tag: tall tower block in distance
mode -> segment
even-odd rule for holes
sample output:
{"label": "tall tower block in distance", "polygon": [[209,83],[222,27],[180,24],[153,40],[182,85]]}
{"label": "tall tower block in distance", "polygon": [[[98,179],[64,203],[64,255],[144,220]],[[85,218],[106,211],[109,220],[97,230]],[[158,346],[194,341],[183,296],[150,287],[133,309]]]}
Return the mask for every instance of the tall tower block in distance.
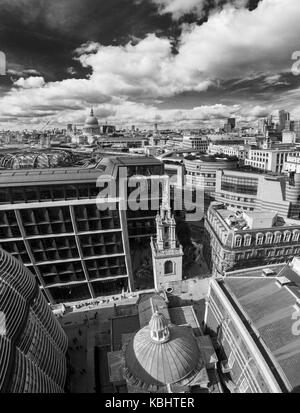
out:
{"label": "tall tower block in distance", "polygon": [[163,199],[160,211],[156,218],[156,231],[157,235],[156,239],[151,238],[151,243],[153,266],[155,290],[159,291],[170,287],[174,284],[182,281],[182,270],[183,250],[181,245],[177,242],[176,235],[176,223],[173,215],[171,215],[170,200],[170,193],[169,180],[165,179],[163,183]]}

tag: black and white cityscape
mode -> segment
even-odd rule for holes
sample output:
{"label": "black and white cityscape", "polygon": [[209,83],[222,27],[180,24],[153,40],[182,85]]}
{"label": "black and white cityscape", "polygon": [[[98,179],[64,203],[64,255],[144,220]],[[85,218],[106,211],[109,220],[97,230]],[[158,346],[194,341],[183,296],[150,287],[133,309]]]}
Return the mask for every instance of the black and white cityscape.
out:
{"label": "black and white cityscape", "polygon": [[77,0],[0,0],[0,393],[106,393],[106,407],[128,407],[136,411],[141,401],[128,394],[164,395],[151,401],[150,407],[195,407],[197,393],[300,393],[300,0]]}

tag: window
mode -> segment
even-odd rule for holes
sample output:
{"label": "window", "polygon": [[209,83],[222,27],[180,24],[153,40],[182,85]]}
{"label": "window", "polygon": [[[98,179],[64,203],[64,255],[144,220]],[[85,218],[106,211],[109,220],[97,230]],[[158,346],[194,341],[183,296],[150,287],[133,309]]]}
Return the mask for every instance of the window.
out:
{"label": "window", "polygon": [[290,231],[286,231],[284,234],[284,238],[283,241],[285,242],[289,242],[291,237],[291,233]]}
{"label": "window", "polygon": [[266,234],[266,238],[265,240],[266,244],[271,244],[273,240],[273,235],[272,233],[268,233]]}
{"label": "window", "polygon": [[235,360],[235,356],[233,351],[232,350],[228,359],[228,367],[231,369],[233,367]]}
{"label": "window", "polygon": [[167,261],[166,263],[165,261],[164,271],[165,275],[169,275],[174,273],[174,266],[172,261]]}
{"label": "window", "polygon": [[242,393],[246,393],[249,388],[249,384],[246,378],[241,382],[241,383],[239,387],[239,392]]}
{"label": "window", "polygon": [[281,242],[281,238],[282,234],[280,232],[276,232],[275,235],[274,243],[275,242],[276,243],[280,243]]}
{"label": "window", "polygon": [[250,246],[251,244],[251,236],[249,235],[245,235],[244,242],[244,246]]}
{"label": "window", "polygon": [[242,242],[242,238],[241,236],[237,236],[236,238],[235,236],[235,247],[241,247]]}
{"label": "window", "polygon": [[292,241],[296,242],[299,241],[299,237],[300,233],[299,231],[295,231],[294,230],[293,235]]}
{"label": "window", "polygon": [[262,245],[263,243],[264,235],[262,233],[258,233],[260,234],[257,234],[256,239],[256,245]]}

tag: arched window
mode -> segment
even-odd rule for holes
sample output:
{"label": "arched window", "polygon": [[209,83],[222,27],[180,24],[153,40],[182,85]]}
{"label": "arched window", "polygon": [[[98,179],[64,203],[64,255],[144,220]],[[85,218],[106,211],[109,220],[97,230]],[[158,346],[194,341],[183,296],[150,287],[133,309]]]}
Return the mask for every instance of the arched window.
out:
{"label": "arched window", "polygon": [[174,266],[172,261],[167,261],[165,262],[164,271],[165,275],[169,275],[174,273]]}

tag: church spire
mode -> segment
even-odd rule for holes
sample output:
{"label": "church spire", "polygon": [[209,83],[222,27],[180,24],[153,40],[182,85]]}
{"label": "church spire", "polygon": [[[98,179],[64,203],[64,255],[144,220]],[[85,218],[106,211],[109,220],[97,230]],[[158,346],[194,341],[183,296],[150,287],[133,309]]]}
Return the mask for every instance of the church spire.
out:
{"label": "church spire", "polygon": [[183,253],[182,246],[178,245],[176,237],[176,224],[174,216],[171,214],[170,201],[170,193],[169,180],[164,178],[163,185],[162,204],[160,209],[160,213],[157,214],[156,221],[156,239],[151,238],[152,257],[154,273],[154,281],[156,290],[160,291],[162,287],[165,283],[176,282],[182,280],[182,261]]}

